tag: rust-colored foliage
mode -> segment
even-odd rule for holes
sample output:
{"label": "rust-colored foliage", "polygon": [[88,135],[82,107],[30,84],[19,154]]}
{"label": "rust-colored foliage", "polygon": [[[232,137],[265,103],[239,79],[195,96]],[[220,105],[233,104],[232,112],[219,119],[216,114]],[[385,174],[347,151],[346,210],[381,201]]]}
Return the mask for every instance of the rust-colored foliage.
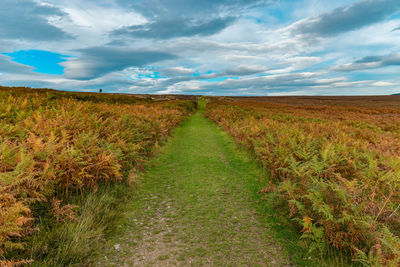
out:
{"label": "rust-colored foliage", "polygon": [[[366,264],[370,264],[372,260],[386,266],[399,266],[400,260],[400,103],[387,98],[392,108],[387,108],[382,100],[380,106],[367,107],[366,100],[353,98],[344,98],[342,106],[339,98],[334,98],[334,103],[319,105],[309,99],[306,104],[289,100],[291,104],[269,103],[274,99],[252,101],[240,99],[230,99],[230,101],[213,101],[207,105],[206,115],[224,128],[240,143],[253,150],[264,167],[270,171],[276,187],[270,185],[261,192],[270,192],[273,188],[288,204],[288,215],[299,223],[302,238],[311,241],[310,247],[322,253],[328,252],[334,249],[351,253],[354,258]],[[280,102],[286,100],[281,97]]]}
{"label": "rust-colored foliage", "polygon": [[[13,250],[24,249],[23,238],[33,232],[34,218],[29,206],[38,201],[52,201],[52,212],[58,221],[74,220],[74,207],[61,202],[72,194],[79,194],[85,188],[96,189],[99,183],[120,182],[125,180],[125,173],[141,167],[144,159],[149,155],[153,146],[165,138],[173,127],[180,123],[195,107],[195,102],[186,100],[154,101],[127,96],[65,93],[49,90],[32,90],[24,88],[10,88],[0,87],[0,257]],[[127,182],[130,184],[134,182],[135,173],[131,172]],[[0,264],[13,264],[11,259]]]}
{"label": "rust-colored foliage", "polygon": [[70,221],[75,221],[77,220],[74,209],[78,207],[75,205],[67,204],[62,206],[62,200],[59,200],[55,198],[54,197],[51,201],[52,207],[51,213],[54,215],[58,223],[60,223]]}

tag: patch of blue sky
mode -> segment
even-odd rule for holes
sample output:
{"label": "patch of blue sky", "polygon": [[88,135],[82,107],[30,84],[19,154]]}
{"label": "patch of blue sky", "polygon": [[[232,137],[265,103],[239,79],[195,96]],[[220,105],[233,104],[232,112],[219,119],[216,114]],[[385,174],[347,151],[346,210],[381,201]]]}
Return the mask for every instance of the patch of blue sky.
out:
{"label": "patch of blue sky", "polygon": [[192,76],[197,77],[201,75],[201,73],[196,71],[196,72],[188,76]]}
{"label": "patch of blue sky", "polygon": [[166,77],[161,77],[159,72],[153,72],[147,71],[142,73],[138,73],[130,77],[134,80],[151,79],[159,79],[164,78]]}
{"label": "patch of blue sky", "polygon": [[363,71],[355,71],[348,74],[350,78],[351,81],[371,80],[375,80],[379,81],[382,80],[393,79],[394,77],[394,75],[390,73],[379,73],[374,70],[365,70]]}
{"label": "patch of blue sky", "polygon": [[40,50],[22,50],[9,53],[2,53],[8,56],[15,62],[26,65],[34,67],[34,71],[40,73],[60,75],[64,73],[64,67],[59,64],[60,63],[67,61],[68,56],[48,51]]}
{"label": "patch of blue sky", "polygon": [[283,11],[278,8],[273,8],[275,9],[270,9],[266,12],[266,16],[246,16],[246,19],[258,24],[268,24],[272,22],[277,23],[283,23],[287,21],[288,19],[286,15]]}
{"label": "patch of blue sky", "polygon": [[160,72],[156,71],[155,73],[154,71],[154,78],[157,79],[163,79],[168,77],[161,76],[160,73]]}
{"label": "patch of blue sky", "polygon": [[294,2],[300,2],[297,0],[287,3],[284,1],[278,1],[273,4],[269,5],[269,7],[262,9],[257,9],[256,12],[251,15],[246,16],[246,18],[253,21],[258,24],[285,24],[294,20],[292,14],[295,9],[293,3]]}
{"label": "patch of blue sky", "polygon": [[161,67],[148,66],[144,66],[146,67],[140,68],[136,67],[129,70],[133,72],[128,76],[124,78],[134,80],[151,79],[164,79],[169,77],[162,76],[159,71],[155,71]]}
{"label": "patch of blue sky", "polygon": [[158,72],[155,72],[151,73],[139,74],[139,77],[146,78],[152,78],[156,79],[161,78],[160,75],[160,73]]}
{"label": "patch of blue sky", "polygon": [[283,22],[287,20],[289,18],[287,17],[289,12],[285,11],[284,11],[280,8],[270,8],[269,10],[268,8],[268,13],[278,20],[279,22]]}
{"label": "patch of blue sky", "polygon": [[400,19],[400,12],[396,13],[392,15],[387,19],[390,20]]}
{"label": "patch of blue sky", "polygon": [[293,11],[295,11],[295,5],[293,5],[293,2],[302,2],[300,1],[295,1],[291,2],[279,1],[276,5],[269,7],[271,8],[266,9],[266,13],[274,17],[279,23],[283,23],[294,22],[292,21],[296,19],[293,16]]}
{"label": "patch of blue sky", "polygon": [[198,71],[197,71],[194,73],[187,76],[190,76],[197,77],[202,75],[216,73],[215,71],[209,70],[207,71],[203,73],[202,73]]}

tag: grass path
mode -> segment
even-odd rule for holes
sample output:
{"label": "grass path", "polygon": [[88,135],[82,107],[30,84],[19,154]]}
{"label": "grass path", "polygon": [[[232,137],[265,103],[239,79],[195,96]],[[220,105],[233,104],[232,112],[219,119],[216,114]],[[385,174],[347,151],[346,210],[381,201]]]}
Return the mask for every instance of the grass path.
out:
{"label": "grass path", "polygon": [[136,196],[129,204],[126,224],[123,225],[122,234],[113,241],[113,246],[101,258],[98,266],[205,266],[290,266],[286,250],[281,248],[273,239],[274,232],[260,219],[263,215],[257,212],[257,203],[254,196],[261,179],[265,179],[261,169],[246,153],[240,151],[229,137],[203,116],[201,110],[187,120],[181,127],[177,128],[174,135],[162,149],[161,155],[153,160],[153,165],[140,177]]}

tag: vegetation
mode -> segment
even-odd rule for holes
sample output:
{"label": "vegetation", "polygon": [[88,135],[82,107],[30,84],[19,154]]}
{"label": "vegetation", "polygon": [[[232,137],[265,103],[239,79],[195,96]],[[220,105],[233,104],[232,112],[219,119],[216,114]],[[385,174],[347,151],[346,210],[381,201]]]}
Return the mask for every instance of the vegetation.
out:
{"label": "vegetation", "polygon": [[[0,87],[0,94],[0,260],[3,265],[17,263],[15,257],[28,247],[24,243],[25,239],[42,228],[40,222],[49,216],[54,224],[67,224],[80,220],[84,208],[73,205],[72,200],[87,195],[88,191],[95,192],[103,185],[121,182],[132,184],[146,157],[150,155],[152,148],[165,138],[174,127],[180,123],[196,108],[195,101],[177,100],[155,102],[148,99],[115,95],[79,94],[46,90],[32,90],[25,88],[12,88]],[[28,258],[24,262],[32,260]]]}
{"label": "vegetation", "polygon": [[[165,148],[164,152],[141,178],[139,190],[132,190],[129,186],[137,183],[138,176],[155,147],[167,137],[173,128],[185,120],[198,106],[190,97],[169,96],[162,98],[67,92],[0,87],[0,265],[25,264],[58,266],[82,263],[96,252],[101,251],[105,238],[114,236],[126,210],[133,211],[134,218],[126,223],[131,227],[118,249],[134,247],[136,255],[153,255],[147,259],[137,259],[125,254],[111,255],[100,262],[108,265],[114,262],[138,262],[142,264],[188,262],[224,264],[230,262],[261,264],[272,262],[283,264],[289,261],[301,265],[314,265],[316,260],[305,256],[300,247],[305,241],[310,252],[324,258],[328,255],[338,255],[342,266],[348,257],[365,266],[400,266],[400,107],[398,96],[354,98],[345,97],[315,98],[210,98],[204,114],[222,127],[255,156],[270,178],[242,151],[236,150],[231,140],[203,117],[203,107],[182,126]],[[291,224],[274,214],[276,209],[281,210],[295,223]],[[275,238],[285,241],[289,256],[274,242]],[[158,254],[148,250],[158,245]],[[257,198],[265,201],[256,204]]]}
{"label": "vegetation", "polygon": [[[134,196],[130,199],[126,217],[126,222],[122,227],[120,236],[107,245],[107,252],[99,257],[94,265],[99,266],[254,266],[288,266],[290,260],[285,250],[277,243],[275,230],[268,226],[276,224],[266,220],[266,213],[271,215],[271,219],[275,217],[273,207],[260,207],[266,202],[258,203],[261,197],[257,193],[268,178],[249,153],[238,148],[232,139],[213,123],[205,118],[201,110],[192,116],[173,132],[175,133],[161,149],[161,153],[146,166],[146,171],[138,179]],[[288,229],[286,223],[280,226],[283,241],[293,246],[292,234]],[[290,251],[292,260],[297,263],[293,257],[292,251]],[[118,251],[114,246],[119,245]]]}
{"label": "vegetation", "polygon": [[[400,263],[400,106],[395,104],[389,108],[383,105],[368,108],[362,101],[348,105],[343,101],[342,105],[335,100],[335,104],[321,105],[320,100],[308,105],[297,101],[287,104],[270,103],[275,99],[249,101],[238,98],[234,99],[213,101],[207,105],[206,115],[226,130],[241,144],[252,150],[262,165],[270,172],[274,180],[259,193],[277,192],[282,200],[286,202],[288,216],[298,224],[302,239],[309,241],[310,250],[322,255],[340,252],[341,256],[348,253],[355,260],[367,266],[373,265],[396,266]],[[280,100],[290,102],[290,98]]]}

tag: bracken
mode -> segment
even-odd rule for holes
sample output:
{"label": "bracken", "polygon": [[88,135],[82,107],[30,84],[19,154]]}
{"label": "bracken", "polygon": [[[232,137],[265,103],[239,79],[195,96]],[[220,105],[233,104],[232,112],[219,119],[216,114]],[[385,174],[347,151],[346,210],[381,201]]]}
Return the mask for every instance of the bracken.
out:
{"label": "bracken", "polygon": [[[196,102],[187,100],[154,101],[128,96],[90,94],[78,94],[48,90],[32,90],[25,88],[12,88],[0,87],[0,258],[6,259],[7,253],[24,249],[24,237],[31,234],[36,227],[35,216],[31,211],[30,206],[39,202],[53,201],[53,208],[48,212],[53,212],[58,222],[74,219],[73,206],[62,202],[70,196],[83,193],[85,188],[97,189],[98,183],[123,182],[129,171],[139,169],[154,145],[164,139],[174,127],[184,120],[195,108]],[[23,261],[14,259],[0,260],[0,265],[9,265]],[[130,177],[134,177],[132,171]]]}
{"label": "bracken", "polygon": [[262,192],[270,192],[272,187],[288,203],[288,214],[299,224],[302,238],[310,241],[310,250],[314,250],[322,254],[337,251],[346,251],[352,255],[353,259],[367,265],[399,266],[400,262],[400,217],[399,213],[400,197],[400,105],[391,108],[379,107],[368,108],[363,105],[356,106],[324,105],[281,104],[239,100],[240,101],[211,101],[207,106],[206,115],[230,133],[237,141],[253,151],[258,159],[265,168],[271,171],[275,186],[270,185]]}

